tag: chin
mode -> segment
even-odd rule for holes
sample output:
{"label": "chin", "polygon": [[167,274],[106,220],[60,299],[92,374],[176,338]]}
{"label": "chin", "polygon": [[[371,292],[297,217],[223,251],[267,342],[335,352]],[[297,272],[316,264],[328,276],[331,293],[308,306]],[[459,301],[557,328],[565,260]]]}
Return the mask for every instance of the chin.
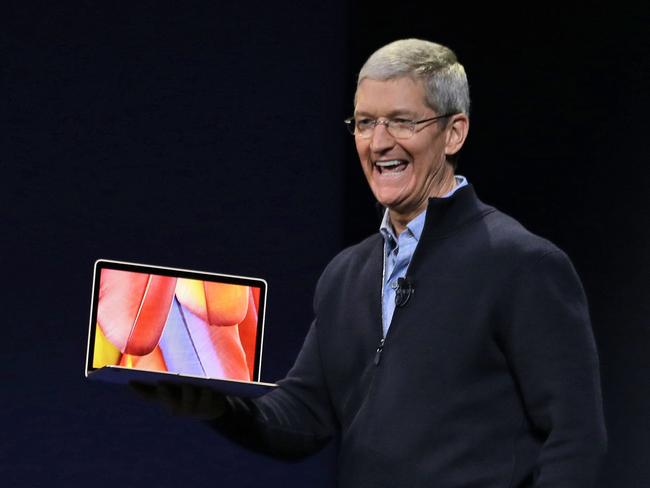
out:
{"label": "chin", "polygon": [[376,199],[382,206],[393,209],[398,206],[401,200],[399,195],[397,195],[393,192],[387,192],[377,191],[373,192]]}

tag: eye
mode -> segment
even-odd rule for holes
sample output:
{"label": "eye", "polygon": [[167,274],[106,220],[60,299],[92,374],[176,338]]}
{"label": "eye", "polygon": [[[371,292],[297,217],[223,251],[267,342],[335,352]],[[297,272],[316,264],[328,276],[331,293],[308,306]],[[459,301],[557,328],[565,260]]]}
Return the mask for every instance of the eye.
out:
{"label": "eye", "polygon": [[412,124],[412,120],[403,118],[395,118],[390,120],[390,124],[396,127],[405,128],[409,128]]}
{"label": "eye", "polygon": [[360,130],[368,129],[373,127],[375,124],[375,119],[367,118],[356,119],[356,127]]}

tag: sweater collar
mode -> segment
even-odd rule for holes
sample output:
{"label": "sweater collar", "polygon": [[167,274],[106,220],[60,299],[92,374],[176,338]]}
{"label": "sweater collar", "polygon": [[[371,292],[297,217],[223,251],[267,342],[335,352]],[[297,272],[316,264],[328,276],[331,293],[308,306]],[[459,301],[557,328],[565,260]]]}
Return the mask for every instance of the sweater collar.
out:
{"label": "sweater collar", "polygon": [[[380,232],[385,241],[390,245],[394,245],[398,240],[390,220],[388,208],[380,206],[377,211],[383,211],[383,215],[380,226]],[[408,232],[418,242],[423,231],[427,210],[426,208],[407,224],[404,232]],[[459,175],[455,175],[455,184],[454,188],[444,195],[437,199],[445,199],[450,197],[461,188],[468,185],[466,177]]]}
{"label": "sweater collar", "polygon": [[430,198],[428,204],[425,225],[424,223],[423,237],[436,239],[443,238],[453,233],[466,224],[481,217],[486,214],[494,211],[494,208],[488,206],[482,203],[478,198],[472,184],[468,184],[457,190],[454,194],[447,198]]}

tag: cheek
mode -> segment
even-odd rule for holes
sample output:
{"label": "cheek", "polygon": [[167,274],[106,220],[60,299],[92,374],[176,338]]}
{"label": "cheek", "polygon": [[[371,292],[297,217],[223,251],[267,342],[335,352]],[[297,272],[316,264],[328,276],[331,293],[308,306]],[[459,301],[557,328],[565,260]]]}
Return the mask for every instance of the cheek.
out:
{"label": "cheek", "polygon": [[419,161],[421,166],[437,165],[439,162],[444,160],[444,147],[437,143],[435,144],[429,144],[411,148],[412,149],[411,153],[415,159]]}
{"label": "cheek", "polygon": [[361,140],[355,140],[356,149],[361,163],[365,163],[368,159],[369,153],[369,143],[365,141]]}

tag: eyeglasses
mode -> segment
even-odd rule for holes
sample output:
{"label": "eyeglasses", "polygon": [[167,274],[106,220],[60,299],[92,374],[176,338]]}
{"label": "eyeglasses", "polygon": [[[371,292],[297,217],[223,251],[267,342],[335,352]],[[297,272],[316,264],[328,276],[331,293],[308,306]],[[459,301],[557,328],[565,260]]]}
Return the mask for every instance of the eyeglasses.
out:
{"label": "eyeglasses", "polygon": [[364,118],[356,119],[352,116],[343,121],[351,134],[364,139],[372,137],[375,128],[380,124],[384,125],[391,136],[397,139],[407,139],[413,136],[418,125],[455,115],[457,113],[450,113],[416,121],[401,118],[385,119],[380,119]]}

